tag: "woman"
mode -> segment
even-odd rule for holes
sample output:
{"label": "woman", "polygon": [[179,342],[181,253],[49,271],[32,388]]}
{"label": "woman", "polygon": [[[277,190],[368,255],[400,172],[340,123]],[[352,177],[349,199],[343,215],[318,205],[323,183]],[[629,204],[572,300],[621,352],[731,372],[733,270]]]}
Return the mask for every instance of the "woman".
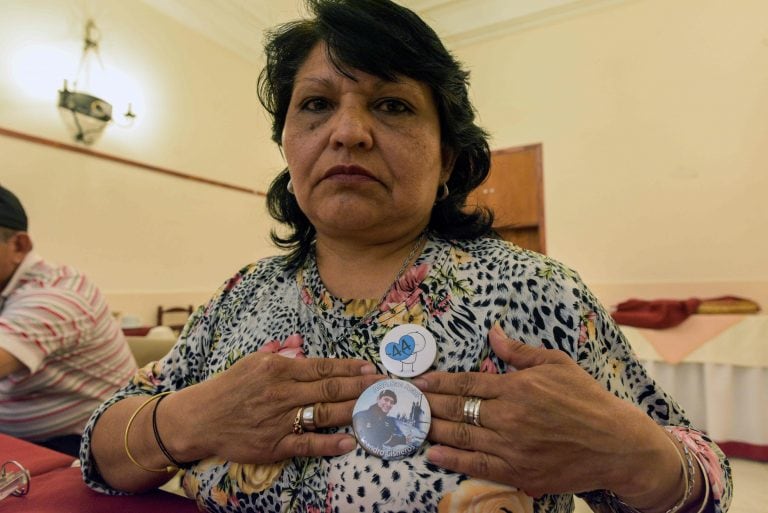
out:
{"label": "woman", "polygon": [[[321,0],[308,2],[316,17],[279,27],[267,41],[267,65],[260,80],[260,98],[273,117],[273,135],[289,165],[270,186],[269,212],[289,228],[286,237],[272,236],[289,253],[247,266],[227,282],[206,307],[193,314],[175,348],[161,361],[144,369],[133,382],[95,412],[85,434],[81,454],[84,478],[91,487],[109,493],[142,491],[162,484],[184,462],[183,489],[208,511],[463,511],[471,504],[493,511],[565,513],[573,508],[572,495],[579,492],[597,511],[726,511],[732,494],[729,467],[718,447],[689,426],[680,408],[648,378],[619,331],[576,274],[556,262],[493,238],[489,214],[462,211],[467,194],[487,176],[490,158],[485,133],[476,126],[467,93],[467,76],[429,28],[415,14],[386,0]],[[425,393],[432,419],[427,445],[406,458],[384,461],[358,447],[351,428],[354,400],[386,374],[378,344],[393,327],[407,324],[424,327],[438,342],[432,371],[412,379]]]}

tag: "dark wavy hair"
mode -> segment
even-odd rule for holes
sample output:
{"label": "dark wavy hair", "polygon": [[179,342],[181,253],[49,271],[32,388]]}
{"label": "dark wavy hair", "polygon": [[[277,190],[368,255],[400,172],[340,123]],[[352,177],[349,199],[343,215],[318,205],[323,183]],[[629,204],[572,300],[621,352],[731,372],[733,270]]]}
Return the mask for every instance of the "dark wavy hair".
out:
{"label": "dark wavy hair", "polygon": [[[387,80],[396,80],[398,76],[405,76],[424,83],[430,87],[435,99],[441,130],[441,146],[455,157],[454,167],[447,183],[450,193],[433,206],[428,229],[443,237],[451,239],[470,239],[492,234],[493,214],[485,208],[466,209],[465,202],[468,194],[485,180],[490,168],[490,152],[487,133],[475,123],[475,112],[468,95],[468,74],[444,46],[434,31],[413,12],[388,0],[305,0],[313,18],[286,23],[267,33],[265,46],[266,64],[259,77],[258,86],[259,100],[272,117],[272,138],[279,146],[297,72],[313,48],[320,42],[326,43],[329,59],[341,74],[349,77],[352,68]],[[290,177],[286,167],[271,184],[267,196],[267,206],[271,216],[288,227],[288,234],[282,237],[273,229],[270,237],[278,247],[289,250],[288,264],[301,265],[313,247],[315,229],[286,188]]]}

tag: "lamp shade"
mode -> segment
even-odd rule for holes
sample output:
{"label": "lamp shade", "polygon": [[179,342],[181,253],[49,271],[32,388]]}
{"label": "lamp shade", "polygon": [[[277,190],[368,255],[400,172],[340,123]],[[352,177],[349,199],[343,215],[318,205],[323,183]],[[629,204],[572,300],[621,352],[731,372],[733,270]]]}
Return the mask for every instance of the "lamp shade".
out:
{"label": "lamp shade", "polygon": [[65,87],[59,93],[58,107],[62,118],[68,128],[74,135],[76,140],[89,145],[98,140],[105,128],[112,118],[112,108],[111,104],[99,98],[86,93],[70,91]]}
{"label": "lamp shade", "polygon": [[[88,19],[85,26],[83,51],[77,76],[73,83],[73,88],[69,90],[66,79],[62,89],[58,91],[58,109],[65,124],[73,135],[76,141],[90,145],[97,141],[108,124],[113,120],[112,115],[113,108],[110,103],[98,97],[83,91],[83,83],[86,90],[93,92],[91,79],[103,76],[103,67],[98,53],[101,34],[93,20]],[[124,115],[126,124],[120,126],[130,126],[136,117],[129,102],[128,109]],[[103,94],[97,86],[97,94]],[[92,76],[91,71],[100,71]]]}

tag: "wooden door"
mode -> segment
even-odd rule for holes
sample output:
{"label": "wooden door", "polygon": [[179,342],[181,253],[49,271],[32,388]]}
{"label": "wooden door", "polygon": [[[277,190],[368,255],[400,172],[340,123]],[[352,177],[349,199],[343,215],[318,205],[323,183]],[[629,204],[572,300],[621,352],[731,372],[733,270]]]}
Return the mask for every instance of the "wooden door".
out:
{"label": "wooden door", "polygon": [[544,213],[541,144],[492,151],[492,161],[489,177],[468,197],[467,204],[485,206],[494,211],[495,217],[493,227],[502,237],[522,247],[542,253],[546,251],[544,227]]}

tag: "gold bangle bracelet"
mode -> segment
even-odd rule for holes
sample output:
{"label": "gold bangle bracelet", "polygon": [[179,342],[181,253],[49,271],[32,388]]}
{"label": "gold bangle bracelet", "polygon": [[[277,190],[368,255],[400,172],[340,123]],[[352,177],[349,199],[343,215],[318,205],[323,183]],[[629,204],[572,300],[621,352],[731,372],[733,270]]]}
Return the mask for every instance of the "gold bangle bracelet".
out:
{"label": "gold bangle bracelet", "polygon": [[129,449],[128,441],[130,429],[137,415],[150,403],[172,393],[170,390],[150,397],[137,408],[128,420],[124,433],[124,449],[127,456],[133,464],[144,471],[170,473],[175,472],[179,469],[172,465],[157,469],[150,468],[143,465],[134,458]]}
{"label": "gold bangle bracelet", "polygon": [[706,469],[698,455],[694,453],[693,456],[698,466],[702,473],[703,478],[704,496],[703,501],[701,505],[697,511],[697,513],[703,513],[707,506],[709,502],[710,496],[710,489],[711,487]]}
{"label": "gold bangle bracelet", "polygon": [[665,513],[674,513],[681,509],[689,499],[694,489],[695,477],[695,470],[693,466],[693,458],[689,450],[682,439],[681,439],[670,430],[665,428],[664,430],[675,449],[681,461],[685,486],[682,498],[672,507]]}

